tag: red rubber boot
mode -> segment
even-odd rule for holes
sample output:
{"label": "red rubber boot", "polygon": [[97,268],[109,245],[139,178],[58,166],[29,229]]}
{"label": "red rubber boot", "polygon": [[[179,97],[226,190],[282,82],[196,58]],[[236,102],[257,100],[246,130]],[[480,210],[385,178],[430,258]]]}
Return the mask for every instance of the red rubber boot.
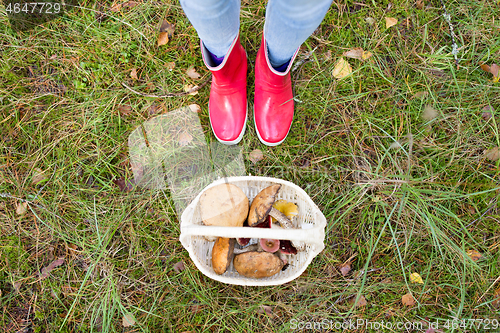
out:
{"label": "red rubber boot", "polygon": [[257,55],[255,69],[255,86],[254,109],[254,118],[257,134],[261,142],[269,146],[276,146],[283,142],[288,134],[292,123],[294,111],[294,104],[291,80],[290,75],[290,69],[297,52],[292,57],[285,72],[280,72],[274,69],[269,61],[268,52],[264,35]]}
{"label": "red rubber boot", "polygon": [[237,36],[231,46],[220,65],[214,66],[210,53],[201,42],[203,60],[208,69],[212,72],[212,76],[211,89],[209,101],[209,115],[211,126],[215,136],[221,143],[231,145],[240,142],[245,131],[247,116],[247,95],[246,91],[247,77],[247,58],[245,50],[240,43],[239,36]]}

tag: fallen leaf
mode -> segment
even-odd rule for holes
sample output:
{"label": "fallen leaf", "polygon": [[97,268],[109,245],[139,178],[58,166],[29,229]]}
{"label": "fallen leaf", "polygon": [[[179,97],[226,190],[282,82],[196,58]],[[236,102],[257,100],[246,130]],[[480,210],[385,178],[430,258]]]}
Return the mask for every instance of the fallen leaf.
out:
{"label": "fallen leaf", "polygon": [[272,307],[270,306],[265,305],[261,305],[257,311],[257,313],[266,314],[271,317],[272,317]]}
{"label": "fallen leaf", "polygon": [[426,105],[424,108],[422,115],[422,118],[426,121],[430,121],[434,119],[438,116],[438,112],[434,107],[430,105]]}
{"label": "fallen leaf", "polygon": [[427,96],[428,94],[428,92],[426,91],[419,91],[415,93],[413,97],[416,98],[420,99]]}
{"label": "fallen leaf", "polygon": [[173,268],[176,273],[180,273],[181,272],[185,269],[185,265],[184,265],[183,261],[180,261],[176,263],[173,267]]}
{"label": "fallen leaf", "polygon": [[122,6],[122,4],[118,3],[116,4],[115,4],[110,7],[110,11],[115,12],[119,12]]}
{"label": "fallen leaf", "polygon": [[415,283],[422,284],[424,283],[422,278],[419,273],[413,272],[415,273],[410,274],[410,282]]}
{"label": "fallen leaf", "polygon": [[135,325],[136,322],[134,317],[132,314],[128,313],[124,315],[122,319],[122,326],[125,327],[129,327]]}
{"label": "fallen leaf", "polygon": [[186,73],[189,77],[193,79],[197,79],[201,77],[202,76],[198,73],[197,73],[195,68],[194,67],[190,67],[186,72]]}
{"label": "fallen leaf", "polygon": [[492,113],[487,111],[483,112],[481,114],[482,119],[486,121],[490,120],[492,117]]}
{"label": "fallen leaf", "polygon": [[197,104],[193,104],[189,105],[190,110],[193,112],[197,113],[201,112],[201,107]]}
{"label": "fallen leaf", "polygon": [[194,95],[198,94],[198,91],[196,90],[194,90],[198,88],[198,86],[194,86],[190,84],[188,84],[184,86],[184,91],[190,95]]}
{"label": "fallen leaf", "polygon": [[263,152],[259,149],[256,149],[249,153],[248,159],[254,164],[255,164],[260,161],[264,158]]}
{"label": "fallen leaf", "polygon": [[166,20],[163,20],[160,28],[160,32],[167,32],[170,38],[171,37],[172,37],[175,30],[175,25],[174,25],[170,23]]}
{"label": "fallen leaf", "polygon": [[424,0],[417,0],[416,3],[416,5],[417,9],[421,10],[424,9]]}
{"label": "fallen leaf", "polygon": [[[358,307],[362,307],[367,305],[367,301],[365,297],[362,295],[361,295],[355,306]],[[353,300],[353,303],[356,299],[356,296]]]}
{"label": "fallen leaf", "polygon": [[167,44],[169,41],[168,33],[166,32],[160,32],[157,43],[158,46],[161,46]]}
{"label": "fallen leaf", "polygon": [[348,275],[351,270],[351,268],[350,263],[346,263],[342,265],[341,265],[339,269],[341,273],[344,277]]}
{"label": "fallen leaf", "polygon": [[494,298],[493,302],[491,304],[494,308],[499,309],[500,307],[500,288],[496,289],[493,296]]}
{"label": "fallen leaf", "polygon": [[188,145],[192,142],[193,138],[188,132],[184,131],[180,133],[178,137],[178,142],[181,147],[187,146]]}
{"label": "fallen leaf", "polygon": [[123,116],[129,116],[132,112],[133,110],[131,106],[127,104],[123,105],[119,105],[117,109],[118,109],[119,113]]}
{"label": "fallen leaf", "polygon": [[172,71],[175,67],[175,62],[168,62],[165,64],[167,69],[170,71]]}
{"label": "fallen leaf", "polygon": [[500,159],[500,147],[495,147],[495,148],[484,151],[484,154],[487,159],[494,162]]}
{"label": "fallen leaf", "polygon": [[40,168],[34,168],[33,176],[32,180],[32,184],[34,184],[36,185],[44,181],[48,180],[48,179],[44,173]]}
{"label": "fallen leaf", "polygon": [[366,60],[372,56],[373,55],[371,52],[367,51],[365,51],[361,48],[356,48],[352,49],[343,53],[343,56],[350,58],[357,59],[362,61]]}
{"label": "fallen leaf", "polygon": [[134,182],[130,179],[126,179],[122,177],[113,181],[119,188],[121,192],[130,192],[134,187]]}
{"label": "fallen leaf", "polygon": [[159,110],[161,110],[161,106],[159,105],[155,102],[148,107],[148,114],[151,116],[157,113],[158,113]]}
{"label": "fallen leaf", "polygon": [[476,262],[482,258],[482,254],[475,250],[469,250],[468,249],[467,254],[474,262]]}
{"label": "fallen leaf", "polygon": [[403,305],[408,306],[413,306],[416,302],[413,296],[409,293],[406,294],[402,296],[402,301]]}
{"label": "fallen leaf", "polygon": [[338,79],[342,79],[346,77],[352,73],[352,68],[350,64],[343,58],[340,58],[336,63],[333,71],[332,72],[332,76]]}
{"label": "fallen leaf", "polygon": [[201,312],[205,307],[204,305],[197,304],[189,306],[189,310],[193,313],[195,314]]}
{"label": "fallen leaf", "polygon": [[17,293],[20,293],[20,289],[22,285],[22,281],[16,281],[18,282],[14,282],[13,285],[14,288]]}
{"label": "fallen leaf", "polygon": [[371,26],[375,25],[376,24],[376,20],[370,17],[366,17],[368,18],[365,18],[365,21]]}
{"label": "fallen leaf", "polygon": [[486,64],[483,64],[479,66],[485,71],[492,74],[493,76],[493,82],[498,83],[500,80],[500,66],[496,64],[493,64],[490,66]]}
{"label": "fallen leaf", "polygon": [[386,25],[386,27],[387,29],[397,24],[398,22],[399,21],[395,18],[389,17],[385,17]]}
{"label": "fallen leaf", "polygon": [[64,258],[60,258],[53,261],[47,266],[43,268],[42,269],[40,274],[39,275],[41,279],[43,279],[47,278],[50,272],[57,267],[63,264],[64,264]]}
{"label": "fallen leaf", "polygon": [[27,209],[27,202],[19,202],[16,208],[16,213],[19,215],[24,215],[26,213]]}
{"label": "fallen leaf", "polygon": [[126,2],[122,4],[122,8],[129,8],[129,9],[134,7],[140,4],[138,3],[140,2],[132,1],[126,1]]}
{"label": "fallen leaf", "polygon": [[133,68],[130,73],[130,77],[133,79],[138,80],[137,69],[135,68]]}

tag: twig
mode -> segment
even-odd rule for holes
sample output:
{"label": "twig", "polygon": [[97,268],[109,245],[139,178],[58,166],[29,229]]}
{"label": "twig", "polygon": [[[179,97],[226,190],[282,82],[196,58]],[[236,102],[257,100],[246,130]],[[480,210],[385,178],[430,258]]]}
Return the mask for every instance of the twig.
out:
{"label": "twig", "polygon": [[197,91],[204,87],[206,85],[207,85],[209,81],[210,83],[211,77],[209,77],[203,82],[199,85],[195,86],[187,91],[185,92],[168,93],[161,95],[148,94],[141,92],[135,90],[122,81],[123,86],[132,92],[143,97],[160,98],[177,97],[187,95]]}
{"label": "twig", "polygon": [[458,63],[459,61],[457,56],[458,52],[458,46],[456,42],[456,36],[454,30],[453,25],[451,22],[451,17],[449,13],[447,11],[443,0],[440,0],[442,6],[444,11],[443,16],[447,22],[449,26],[451,38],[452,38],[452,53],[454,57],[456,65],[458,69]]}

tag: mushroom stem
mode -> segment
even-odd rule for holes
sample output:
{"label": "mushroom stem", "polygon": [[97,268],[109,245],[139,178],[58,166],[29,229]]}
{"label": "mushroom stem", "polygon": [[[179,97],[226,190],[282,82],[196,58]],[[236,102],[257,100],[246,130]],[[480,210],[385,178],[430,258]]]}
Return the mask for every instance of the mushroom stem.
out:
{"label": "mushroom stem", "polygon": [[288,229],[292,229],[294,228],[292,223],[291,221],[285,214],[273,207],[271,207],[269,214],[270,215],[276,219],[283,228]]}
{"label": "mushroom stem", "polygon": [[[293,223],[291,221],[286,215],[275,208],[271,207],[269,214],[271,216],[275,218],[284,229],[294,229]],[[292,245],[299,251],[301,251],[305,250],[305,244],[302,242],[295,241],[291,241]]]}
{"label": "mushroom stem", "polygon": [[241,249],[235,247],[233,251],[234,255],[238,254],[255,251],[262,251],[262,249],[260,246],[260,244],[256,243],[258,244],[253,244]]}

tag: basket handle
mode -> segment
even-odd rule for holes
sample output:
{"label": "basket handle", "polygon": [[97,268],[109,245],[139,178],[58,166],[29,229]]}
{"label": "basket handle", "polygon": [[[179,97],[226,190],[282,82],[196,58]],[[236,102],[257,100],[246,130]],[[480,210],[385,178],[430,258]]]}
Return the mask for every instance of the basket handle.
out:
{"label": "basket handle", "polygon": [[245,227],[231,227],[213,226],[197,225],[194,224],[186,226],[181,226],[181,236],[211,236],[231,238],[262,238],[286,240],[297,241],[302,241],[308,244],[314,245],[317,249],[323,249],[324,233],[322,229],[315,228],[309,229],[269,229]]}

